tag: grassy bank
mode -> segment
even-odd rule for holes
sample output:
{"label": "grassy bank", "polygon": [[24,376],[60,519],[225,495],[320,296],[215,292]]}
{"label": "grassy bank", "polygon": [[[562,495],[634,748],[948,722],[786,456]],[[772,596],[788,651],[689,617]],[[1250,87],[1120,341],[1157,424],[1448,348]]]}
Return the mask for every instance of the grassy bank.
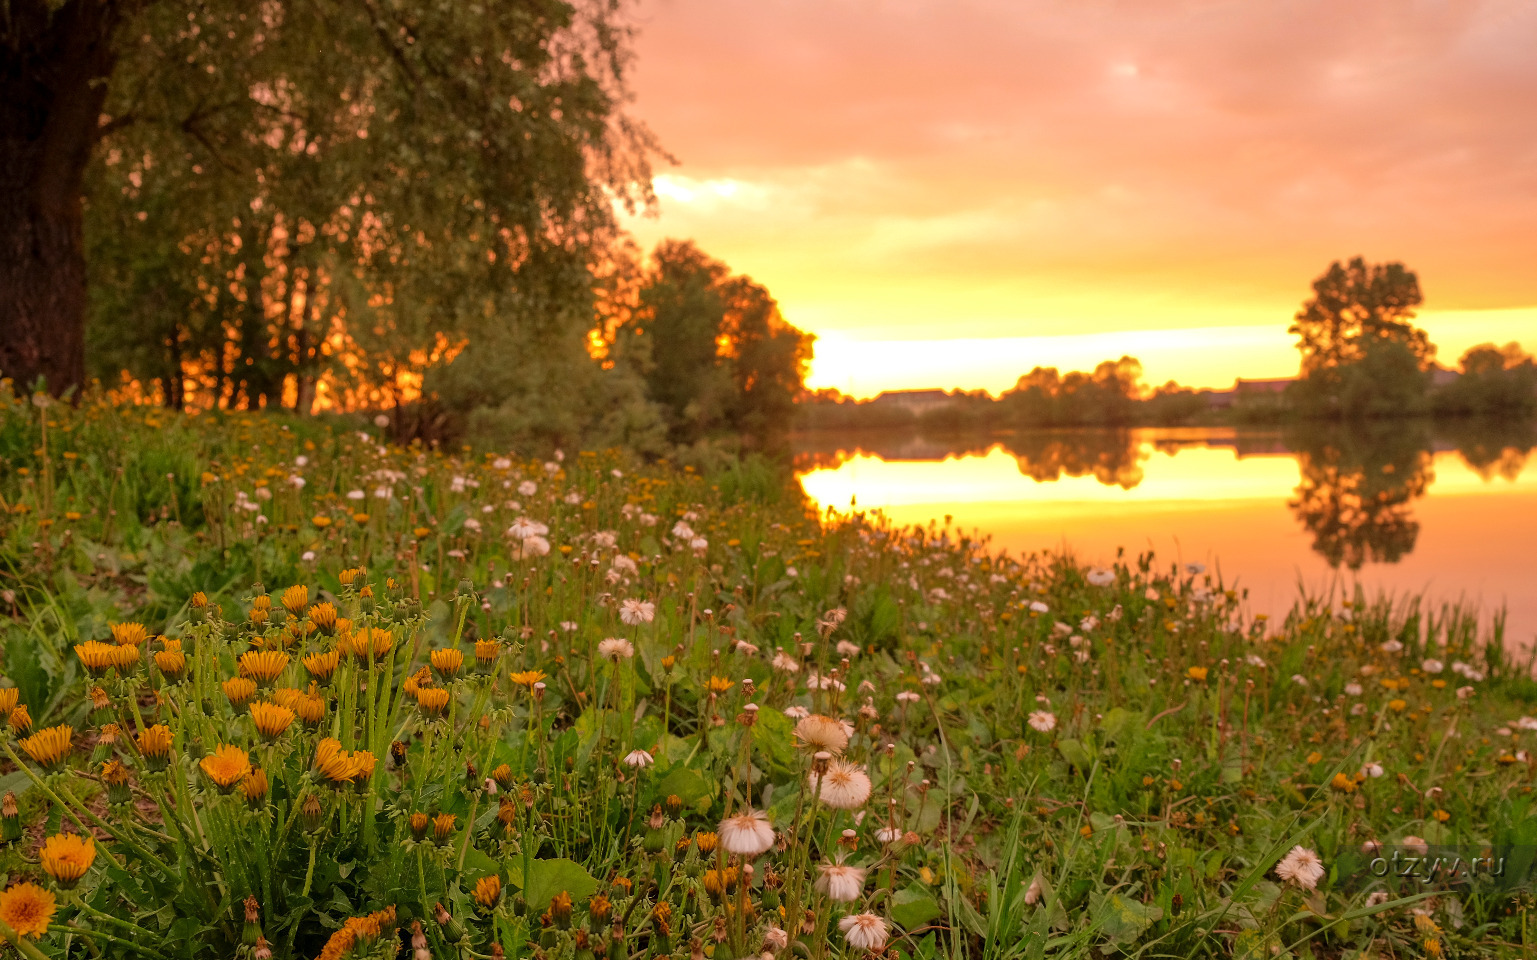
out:
{"label": "grassy bank", "polygon": [[[1537,933],[1527,879],[1537,838],[1532,804],[1535,684],[1459,610],[1303,602],[1283,623],[1251,621],[1212,575],[1142,557],[1099,571],[1054,556],[1002,557],[943,528],[893,529],[872,517],[819,517],[772,472],[746,467],[710,475],[586,452],[543,463],[485,452],[387,449],[374,435],[258,416],[185,419],[146,409],[11,406],[0,410],[0,565],[6,708],[0,931],[29,955],[202,957],[497,956],[560,958],[932,957],[1157,956],[1526,956]],[[1372,863],[1419,852],[1504,859],[1469,876],[1374,877]]]}

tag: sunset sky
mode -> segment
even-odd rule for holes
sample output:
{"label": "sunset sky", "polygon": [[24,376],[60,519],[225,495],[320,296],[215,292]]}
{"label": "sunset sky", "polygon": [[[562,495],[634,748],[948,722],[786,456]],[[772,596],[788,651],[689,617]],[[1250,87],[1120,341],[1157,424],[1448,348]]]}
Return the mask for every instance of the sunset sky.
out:
{"label": "sunset sky", "polygon": [[810,383],[860,395],[907,387],[1004,389],[1034,364],[1080,367],[1127,352],[1144,360],[1148,378],[1207,386],[1296,373],[1297,356],[1284,329],[1315,278],[1335,258],[1400,259],[1419,273],[1427,302],[1421,318],[1449,364],[1471,343],[1517,339],[1537,350],[1537,60],[1537,4],[1500,0],[1134,2],[1002,0],[642,0],[634,108],[681,163],[659,170],[660,216],[628,223],[646,249],[663,237],[684,237],[770,288],[788,321],[819,336]]}

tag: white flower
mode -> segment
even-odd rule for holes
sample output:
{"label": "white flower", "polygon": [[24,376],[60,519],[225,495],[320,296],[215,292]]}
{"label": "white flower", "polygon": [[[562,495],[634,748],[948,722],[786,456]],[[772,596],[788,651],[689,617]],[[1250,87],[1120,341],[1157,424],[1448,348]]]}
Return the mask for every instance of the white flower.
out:
{"label": "white flower", "polygon": [[798,577],[798,570],[793,566],[787,566],[785,573],[789,578],[794,578]]}
{"label": "white flower", "polygon": [[1156,588],[1150,586],[1146,590],[1144,594],[1145,599],[1152,602],[1157,602],[1160,598],[1159,594]]}
{"label": "white flower", "polygon": [[889,845],[899,840],[903,837],[903,831],[894,826],[889,825],[879,828],[876,832],[876,838],[878,842],[884,845]]}
{"label": "white flower", "polygon": [[1476,692],[1474,686],[1466,685],[1457,688],[1455,692],[1458,699],[1466,700],[1472,697]]}
{"label": "white flower", "polygon": [[755,857],[767,851],[774,844],[775,834],[764,812],[748,809],[743,812],[722,820],[717,831],[721,847],[728,853],[746,857]]}
{"label": "white flower", "polygon": [[842,656],[851,658],[857,656],[861,653],[861,648],[856,644],[847,640],[840,640],[836,645],[835,649]]}
{"label": "white flower", "polygon": [[306,550],[301,556],[301,560],[306,563],[314,561],[316,555],[313,550]]}
{"label": "white flower", "polygon": [[520,495],[527,497],[534,496],[537,492],[538,488],[538,484],[531,480],[524,480],[517,488]]}
{"label": "white flower", "polygon": [[1514,726],[1518,729],[1526,731],[1532,731],[1537,730],[1537,719],[1527,716],[1523,716],[1514,722]]}
{"label": "white flower", "polygon": [[481,529],[481,525],[480,521],[472,517],[464,519],[463,528],[473,533],[478,533]]}
{"label": "white flower", "polygon": [[614,570],[622,574],[634,574],[638,573],[638,566],[634,560],[627,556],[622,554],[616,554],[613,559],[611,565]]}
{"label": "white flower", "polygon": [[515,552],[516,558],[521,559],[537,556],[544,556],[550,554],[551,546],[548,540],[541,536],[531,536],[520,541],[520,546]]}
{"label": "white flower", "polygon": [[1038,614],[1043,614],[1049,611],[1049,606],[1043,602],[1039,601],[1033,601],[1029,606],[1030,610]]}
{"label": "white flower", "polygon": [[874,952],[884,949],[889,928],[884,920],[874,914],[864,913],[844,916],[839,922],[839,928],[844,933],[848,943],[852,948]]}
{"label": "white flower", "polygon": [[858,899],[863,891],[866,873],[863,869],[847,865],[823,863],[819,865],[819,876],[813,888],[837,902],[849,902]]}
{"label": "white flower", "polygon": [[709,543],[707,539],[703,537],[695,537],[690,541],[689,545],[693,552],[697,556],[705,556],[708,549]]}
{"label": "white flower", "polygon": [[621,605],[620,618],[623,623],[632,626],[653,621],[655,614],[655,604],[648,601],[642,601],[631,598],[623,601]]}
{"label": "white flower", "polygon": [[1427,674],[1438,674],[1442,672],[1444,668],[1442,661],[1434,659],[1425,659],[1421,665],[1421,669]]}
{"label": "white flower", "polygon": [[1267,666],[1266,661],[1261,657],[1256,654],[1248,654],[1245,659],[1246,663],[1254,667],[1262,669]]}
{"label": "white flower", "polygon": [[623,758],[623,762],[630,767],[639,768],[644,768],[654,764],[654,758],[648,751],[641,749],[634,749]]}
{"label": "white flower", "polygon": [[764,943],[766,947],[776,950],[784,950],[788,945],[788,935],[785,930],[777,926],[771,925],[764,931]]}
{"label": "white flower", "polygon": [[825,776],[820,777],[814,772],[808,776],[808,785],[821,802],[834,809],[851,810],[861,807],[869,798],[873,786],[863,767],[836,760],[830,760]]}
{"label": "white flower", "polygon": [[576,621],[561,621],[559,625],[562,630],[569,633],[577,630],[579,625]]}
{"label": "white flower", "polygon": [[546,535],[550,532],[546,525],[533,520],[527,517],[518,517],[507,530],[508,535],[516,539],[525,540],[533,537]]}
{"label": "white flower", "polygon": [[1297,844],[1276,866],[1276,874],[1284,882],[1291,882],[1305,890],[1313,890],[1326,873],[1318,853]]}
{"label": "white flower", "polygon": [[1043,710],[1037,710],[1030,713],[1028,719],[1028,725],[1033,729],[1042,733],[1049,732],[1055,728],[1057,719],[1053,713]]}
{"label": "white flower", "polygon": [[896,698],[897,702],[910,703],[915,702],[921,699],[920,695],[913,691],[904,690],[897,693]]}
{"label": "white flower", "polygon": [[1086,576],[1087,582],[1094,586],[1102,587],[1109,586],[1115,583],[1116,579],[1116,574],[1112,570],[1101,568],[1094,568],[1089,571]]}
{"label": "white flower", "polygon": [[674,538],[681,540],[691,540],[695,535],[693,529],[685,522],[680,520],[672,528],[671,533]]}
{"label": "white flower", "polygon": [[1388,640],[1379,645],[1379,648],[1382,652],[1391,654],[1399,652],[1403,649],[1403,644],[1396,640]]}
{"label": "white flower", "polygon": [[499,457],[494,460],[492,465],[494,469],[501,470],[505,470],[511,467],[512,461],[506,457]]}
{"label": "white flower", "polygon": [[806,707],[799,705],[793,705],[784,709],[784,714],[791,719],[800,720],[810,716],[810,712]]}
{"label": "white flower", "polygon": [[1363,688],[1361,684],[1354,682],[1348,682],[1343,689],[1344,693],[1349,696],[1356,697],[1361,696],[1363,692]]}
{"label": "white flower", "polygon": [[1429,845],[1424,839],[1413,835],[1403,837],[1399,844],[1408,852],[1416,856],[1425,856],[1429,851]]}
{"label": "white flower", "polygon": [[387,415],[381,413],[375,417],[373,421],[376,426],[380,428],[388,427],[390,420]]}
{"label": "white flower", "polygon": [[1383,776],[1385,772],[1383,767],[1379,764],[1375,762],[1369,762],[1362,767],[1362,772],[1372,778],[1379,778]]}
{"label": "white flower", "polygon": [[308,464],[309,460],[307,456],[301,455],[296,457],[294,461],[295,465],[302,468]]}
{"label": "white flower", "polygon": [[293,475],[288,478],[288,482],[297,489],[301,489],[306,486],[306,479],[297,475]]}
{"label": "white flower", "polygon": [[615,479],[622,479],[624,475],[622,471],[617,468],[613,468],[610,472],[611,476]]}
{"label": "white flower", "polygon": [[1301,674],[1295,674],[1290,678],[1294,683],[1300,686],[1307,686],[1309,682],[1305,676]]}
{"label": "white flower", "polygon": [[583,499],[582,494],[576,490],[564,496],[564,502],[570,505],[578,505],[582,503]]}
{"label": "white flower", "polygon": [[599,643],[598,650],[599,655],[616,663],[620,659],[627,659],[634,656],[634,647],[628,640],[621,638],[607,638]]}
{"label": "white flower", "polygon": [[782,649],[778,649],[775,655],[771,661],[772,668],[778,671],[792,674],[799,671],[800,665],[791,657],[785,654]]}

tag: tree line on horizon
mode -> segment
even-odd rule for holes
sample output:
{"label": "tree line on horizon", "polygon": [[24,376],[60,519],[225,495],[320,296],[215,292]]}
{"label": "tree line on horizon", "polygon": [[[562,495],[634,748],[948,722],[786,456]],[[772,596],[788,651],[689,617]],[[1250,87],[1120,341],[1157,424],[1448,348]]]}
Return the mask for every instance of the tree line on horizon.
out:
{"label": "tree line on horizon", "polygon": [[830,388],[804,394],[796,423],[805,430],[920,430],[947,433],[1023,428],[1165,426],[1207,423],[1273,423],[1302,420],[1351,421],[1431,416],[1529,419],[1537,415],[1537,361],[1517,343],[1476,345],[1463,353],[1453,378],[1439,378],[1435,344],[1412,322],[1422,299],[1418,278],[1401,263],[1369,264],[1360,257],[1335,263],[1313,283],[1313,296],[1301,307],[1288,331],[1296,337],[1301,359],[1299,375],[1282,390],[1245,389],[1241,380],[1234,391],[1197,390],[1171,381],[1155,388],[1143,382],[1141,362],[1129,355],[1099,363],[1091,372],[1037,366],[996,397],[984,390],[947,392],[944,401],[914,405],[897,394],[858,401]]}
{"label": "tree line on horizon", "polygon": [[170,408],[385,412],[399,439],[476,437],[531,446],[621,444],[652,452],[709,439],[763,449],[778,442],[810,357],[810,338],[785,321],[767,290],[685,242],[668,241],[644,257],[619,225],[616,211],[653,208],[652,163],[672,159],[630,110],[634,28],[625,0],[546,0],[471,6],[435,0],[379,4],[144,0],[18,0],[0,23],[0,279],[0,372],[19,390],[75,397],[91,383]]}

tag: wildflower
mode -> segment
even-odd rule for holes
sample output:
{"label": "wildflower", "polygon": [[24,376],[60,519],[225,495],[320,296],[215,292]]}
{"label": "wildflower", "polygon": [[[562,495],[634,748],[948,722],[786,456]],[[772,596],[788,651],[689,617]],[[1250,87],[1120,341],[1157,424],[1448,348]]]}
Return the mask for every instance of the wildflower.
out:
{"label": "wildflower", "polygon": [[817,891],[824,894],[834,901],[847,902],[858,899],[862,893],[865,881],[866,870],[842,864],[824,864],[819,865],[819,876],[814,885]]}
{"label": "wildflower", "polygon": [[31,729],[32,723],[28,708],[24,703],[14,708],[7,716],[7,724],[18,732],[24,732]]}
{"label": "wildflower", "polygon": [[147,758],[156,759],[164,759],[168,755],[173,739],[172,732],[169,727],[163,724],[157,724],[146,729],[139,733],[138,738],[139,752]]}
{"label": "wildflower", "polygon": [[113,642],[119,645],[126,645],[139,646],[146,642],[148,635],[146,628],[141,623],[116,623],[109,626]]}
{"label": "wildflower", "polygon": [[1384,768],[1379,764],[1375,762],[1368,762],[1362,768],[1361,772],[1371,778],[1381,778],[1384,774]]}
{"label": "wildflower", "polygon": [[547,678],[546,674],[539,670],[528,670],[512,673],[509,678],[512,683],[532,689],[535,684]]}
{"label": "wildflower", "polygon": [[1331,781],[1331,785],[1334,790],[1345,793],[1353,793],[1356,788],[1356,780],[1342,772],[1335,774]]}
{"label": "wildflower", "polygon": [[770,949],[783,951],[788,945],[788,933],[780,927],[771,924],[764,932],[764,946]]}
{"label": "wildflower", "polygon": [[0,689],[0,715],[7,715],[16,708],[19,702],[19,688],[13,687],[4,687]]}
{"label": "wildflower", "polygon": [[598,655],[617,663],[618,660],[631,658],[634,654],[634,648],[630,641],[620,638],[609,638],[600,642],[598,646]]}
{"label": "wildflower", "polygon": [[73,729],[65,724],[45,729],[31,736],[21,740],[19,744],[32,760],[45,768],[52,769],[68,756],[72,747]]}
{"label": "wildflower", "polygon": [[221,746],[212,754],[203,758],[200,764],[201,769],[223,792],[228,793],[251,769],[248,756],[245,751],[236,746],[227,744]]}
{"label": "wildflower", "polygon": [[239,659],[239,668],[240,676],[250,678],[262,685],[270,685],[286,668],[289,661],[288,654],[278,650],[253,650],[242,654]]}
{"label": "wildflower", "polygon": [[340,651],[336,649],[313,653],[303,657],[302,662],[309,675],[321,683],[327,682],[339,665]]}
{"label": "wildflower", "polygon": [[500,644],[494,639],[477,639],[474,645],[476,663],[480,669],[489,669],[500,653]]}
{"label": "wildflower", "polygon": [[1187,676],[1192,680],[1200,682],[1204,682],[1208,678],[1209,668],[1202,666],[1192,666],[1187,669]]}
{"label": "wildflower", "polygon": [[1400,652],[1403,648],[1403,644],[1399,641],[1395,640],[1389,640],[1379,644],[1379,650],[1385,653],[1392,654]]}
{"label": "wildflower", "polygon": [[1410,835],[1405,837],[1399,842],[1405,851],[1416,856],[1425,856],[1429,851],[1429,845],[1425,840],[1417,836]]}
{"label": "wildflower", "polygon": [[429,657],[432,669],[445,679],[450,679],[457,675],[462,668],[464,659],[463,654],[460,650],[453,648],[431,650]]}
{"label": "wildflower", "polygon": [[808,782],[811,789],[821,802],[832,808],[852,810],[860,807],[868,800],[872,787],[871,782],[863,767],[837,760],[831,760],[824,775],[820,777],[815,771],[809,775]]}
{"label": "wildflower", "polygon": [[1037,874],[1032,879],[1024,895],[1024,902],[1028,905],[1033,905],[1039,901],[1044,892],[1044,885],[1041,881],[1039,874]]}
{"label": "wildflower", "polygon": [[655,614],[655,604],[648,601],[641,601],[631,598],[623,601],[620,610],[620,618],[623,623],[632,626],[653,622]]}
{"label": "wildflower", "polygon": [[88,641],[74,647],[75,652],[85,668],[92,677],[102,677],[116,664],[118,654],[116,646],[95,641]]}
{"label": "wildflower", "polygon": [[1427,674],[1440,674],[1444,669],[1444,665],[1442,661],[1432,658],[1422,660],[1421,669]]}
{"label": "wildflower", "polygon": [[185,672],[187,663],[185,654],[179,649],[167,649],[154,652],[154,660],[156,667],[166,679],[174,681],[180,678]]}
{"label": "wildflower", "polygon": [[765,813],[748,809],[743,812],[724,819],[718,826],[719,843],[726,852],[746,857],[755,857],[765,852],[773,845],[775,835]]}
{"label": "wildflower", "polygon": [[636,768],[644,768],[654,764],[654,758],[650,753],[642,749],[634,749],[623,758],[623,762],[627,765]]}
{"label": "wildflower", "polygon": [[242,707],[256,694],[256,684],[254,680],[243,676],[226,679],[222,684],[223,691],[230,702],[237,710]]}
{"label": "wildflower", "polygon": [[269,780],[263,768],[255,768],[246,776],[241,785],[242,792],[249,805],[254,809],[260,808],[265,799],[269,789]]}
{"label": "wildflower", "polygon": [[1109,586],[1115,583],[1116,578],[1116,574],[1111,570],[1100,568],[1095,568],[1088,571],[1086,578],[1087,582],[1094,586],[1102,587]]}
{"label": "wildflower", "polygon": [[449,691],[441,688],[419,688],[416,697],[418,705],[425,714],[432,715],[441,714],[448,704],[450,699]]}
{"label": "wildflower", "polygon": [[896,693],[896,701],[903,703],[911,703],[916,702],[921,699],[920,695],[913,691],[908,691],[904,690]]}
{"label": "wildflower", "polygon": [[813,713],[800,720],[794,729],[794,734],[804,747],[816,751],[825,751],[835,754],[841,754],[848,744],[849,734],[842,722],[836,719]]}
{"label": "wildflower", "polygon": [[309,604],[309,596],[308,587],[301,585],[295,585],[287,588],[282,595],[281,600],[283,606],[291,617],[297,617],[301,615]]}
{"label": "wildflower", "polygon": [[308,620],[320,633],[330,636],[335,632],[338,618],[338,613],[335,606],[328,602],[323,602],[310,607],[308,611]]}
{"label": "wildflower", "polygon": [[494,874],[477,880],[473,895],[476,901],[482,908],[488,911],[494,909],[501,897],[501,885],[500,878]]}
{"label": "wildflower", "polygon": [[285,732],[295,718],[295,712],[287,707],[264,701],[252,704],[250,714],[257,729],[266,740],[274,740]]}
{"label": "wildflower", "polygon": [[875,914],[864,913],[844,916],[839,922],[839,928],[844,934],[851,947],[875,953],[884,949],[888,933],[887,923]]}
{"label": "wildflower", "polygon": [[452,834],[456,823],[456,815],[449,813],[440,813],[433,818],[433,833],[435,842],[441,844],[446,842]]}
{"label": "wildflower", "polygon": [[1458,699],[1465,700],[1470,698],[1474,695],[1476,691],[1474,687],[1470,685],[1467,685],[1456,688],[1455,694]]}
{"label": "wildflower", "polygon": [[1363,692],[1363,688],[1361,684],[1355,682],[1351,682],[1344,685],[1343,692],[1347,695],[1353,697],[1361,696]]}
{"label": "wildflower", "polygon": [[1276,868],[1276,874],[1284,882],[1291,882],[1305,890],[1313,890],[1326,873],[1318,853],[1297,844],[1280,862]]}
{"label": "wildflower", "polygon": [[31,882],[23,882],[12,886],[0,894],[0,922],[3,922],[19,935],[29,935],[35,939],[40,938],[45,934],[56,909],[56,901],[53,893]]}
{"label": "wildflower", "polygon": [[96,855],[93,837],[70,834],[60,834],[47,837],[39,854],[40,865],[64,890],[74,887],[90,868]]}
{"label": "wildflower", "polygon": [[1387,705],[1388,707],[1396,712],[1403,712],[1407,707],[1407,703],[1404,699],[1396,698],[1389,701]]}
{"label": "wildflower", "polygon": [[1031,712],[1028,717],[1027,722],[1030,727],[1038,732],[1045,733],[1052,731],[1056,727],[1057,720],[1054,714],[1045,710],[1037,710]]}

